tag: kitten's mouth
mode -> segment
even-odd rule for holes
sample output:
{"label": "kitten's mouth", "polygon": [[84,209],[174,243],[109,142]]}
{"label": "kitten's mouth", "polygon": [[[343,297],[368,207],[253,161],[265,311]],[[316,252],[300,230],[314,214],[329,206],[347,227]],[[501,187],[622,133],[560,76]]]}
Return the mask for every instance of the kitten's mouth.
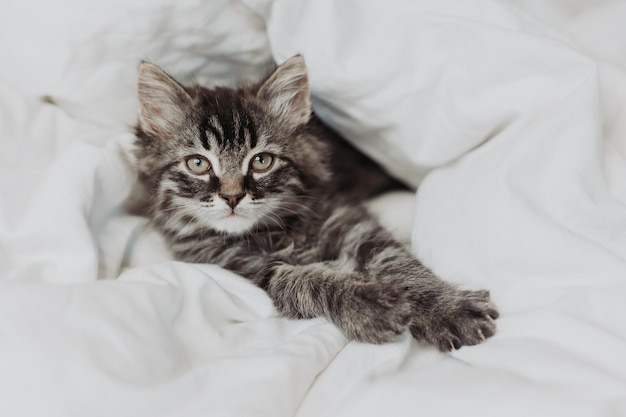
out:
{"label": "kitten's mouth", "polygon": [[228,217],[240,217],[241,215],[241,210],[237,210],[239,209],[239,207],[235,207],[230,210],[227,216]]}
{"label": "kitten's mouth", "polygon": [[240,210],[232,209],[225,217],[225,219],[235,221],[241,221],[247,219],[248,216],[243,215]]}
{"label": "kitten's mouth", "polygon": [[255,222],[255,219],[245,215],[239,210],[231,210],[218,220],[217,220],[211,225],[214,229],[228,234],[239,235],[244,233],[254,226]]}

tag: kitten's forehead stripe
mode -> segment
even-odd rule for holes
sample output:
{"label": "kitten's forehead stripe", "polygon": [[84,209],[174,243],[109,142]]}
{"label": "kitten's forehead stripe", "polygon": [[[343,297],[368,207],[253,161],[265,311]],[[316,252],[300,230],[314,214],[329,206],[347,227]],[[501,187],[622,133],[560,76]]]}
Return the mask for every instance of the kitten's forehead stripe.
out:
{"label": "kitten's forehead stripe", "polygon": [[250,114],[246,110],[243,105],[243,103],[239,102],[237,108],[239,116],[239,138],[244,141],[242,144],[244,144],[247,138],[249,138],[249,145],[252,149],[257,145],[258,139],[256,127]]}
{"label": "kitten's forehead stripe", "polygon": [[221,133],[212,123],[211,125],[211,121],[208,121],[208,122],[201,137],[202,146],[207,150],[211,150],[211,148],[207,134],[210,132],[211,135],[215,137],[218,141],[221,141]]}
{"label": "kitten's forehead stripe", "polygon": [[208,150],[217,150],[212,148],[213,142],[221,152],[230,146],[240,147],[246,145],[250,147],[255,147],[258,142],[258,133],[254,119],[247,109],[248,107],[242,98],[235,95],[231,92],[216,89],[213,96],[208,99],[204,104],[206,110],[209,115],[204,122],[204,131],[201,137],[202,146]]}

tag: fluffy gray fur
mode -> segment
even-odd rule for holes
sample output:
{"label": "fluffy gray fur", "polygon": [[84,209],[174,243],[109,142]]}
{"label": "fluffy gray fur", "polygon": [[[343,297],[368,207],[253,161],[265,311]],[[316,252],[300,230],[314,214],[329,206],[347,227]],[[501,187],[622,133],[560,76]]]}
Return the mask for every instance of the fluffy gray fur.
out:
{"label": "fluffy gray fur", "polygon": [[151,219],[163,234],[178,259],[191,262],[214,263],[247,277],[266,291],[280,312],[291,318],[325,317],[339,327],[348,338],[364,342],[381,343],[392,341],[408,329],[417,340],[434,345],[443,351],[479,343],[494,334],[498,313],[487,291],[466,291],[437,277],[389,234],[362,206],[364,200],[399,185],[369,160],[352,149],[321,124],[312,113],[306,67],[302,57],[296,56],[279,66],[270,76],[254,85],[235,89],[182,86],[155,65],[144,63],[140,64],[138,87],[140,112],[136,143],[139,177],[148,190]]}

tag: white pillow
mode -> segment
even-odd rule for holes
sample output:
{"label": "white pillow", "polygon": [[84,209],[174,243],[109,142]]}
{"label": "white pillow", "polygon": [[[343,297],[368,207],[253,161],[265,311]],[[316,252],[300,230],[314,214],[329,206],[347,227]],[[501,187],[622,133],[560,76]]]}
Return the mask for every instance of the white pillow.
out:
{"label": "white pillow", "polygon": [[302,0],[295,2],[287,0],[244,0],[266,20],[269,39],[274,56],[279,63],[297,53],[303,54],[309,68],[315,108],[319,116],[399,178],[414,186],[418,184],[424,173],[435,167],[450,163],[503,130],[515,128],[517,122],[531,120],[569,91],[589,66],[575,64],[582,59],[566,45],[566,41],[538,26],[509,4],[490,0],[467,1],[463,0]]}

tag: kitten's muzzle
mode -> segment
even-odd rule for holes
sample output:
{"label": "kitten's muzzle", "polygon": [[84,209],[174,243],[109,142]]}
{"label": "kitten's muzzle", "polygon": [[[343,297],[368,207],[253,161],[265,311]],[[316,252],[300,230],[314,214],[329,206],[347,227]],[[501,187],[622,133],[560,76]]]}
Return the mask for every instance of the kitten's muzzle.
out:
{"label": "kitten's muzzle", "polygon": [[230,209],[234,209],[245,196],[246,195],[245,191],[240,193],[234,194],[229,194],[219,193],[219,197],[226,201],[226,203],[232,208]]}

